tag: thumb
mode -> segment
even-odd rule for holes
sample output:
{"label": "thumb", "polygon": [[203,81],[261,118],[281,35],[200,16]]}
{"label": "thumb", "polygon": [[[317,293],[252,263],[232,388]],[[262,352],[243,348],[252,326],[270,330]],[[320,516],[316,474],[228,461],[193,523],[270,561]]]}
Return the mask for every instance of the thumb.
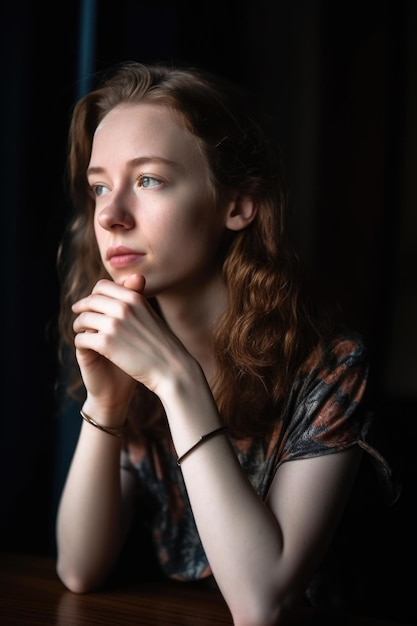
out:
{"label": "thumb", "polygon": [[136,273],[128,276],[122,283],[126,288],[142,293],[145,286],[145,278],[142,274]]}

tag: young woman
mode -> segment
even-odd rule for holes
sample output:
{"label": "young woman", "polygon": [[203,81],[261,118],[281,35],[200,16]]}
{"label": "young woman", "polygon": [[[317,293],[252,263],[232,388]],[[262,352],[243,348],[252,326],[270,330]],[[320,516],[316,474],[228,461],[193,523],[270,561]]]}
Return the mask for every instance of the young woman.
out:
{"label": "young woman", "polygon": [[[287,241],[284,224],[286,197],[275,152],[244,96],[224,81],[194,69],[142,65],[132,62],[121,66],[75,106],[70,132],[69,175],[75,214],[59,260],[64,274],[61,325],[66,364],[71,369],[70,391],[80,398],[82,426],[57,515],[57,572],[68,589],[82,594],[103,584],[115,567],[134,519],[140,518],[150,530],[161,573],[178,580],[211,579],[220,587],[236,626],[283,624],[291,608],[303,597],[326,552],[345,507],[363,457],[373,457],[384,475],[391,471],[379,453],[367,440],[371,419],[364,402],[368,369],[365,346],[357,335],[332,329],[322,314],[317,315],[302,294],[295,257]],[[146,568],[145,555],[137,551],[136,566]]]}

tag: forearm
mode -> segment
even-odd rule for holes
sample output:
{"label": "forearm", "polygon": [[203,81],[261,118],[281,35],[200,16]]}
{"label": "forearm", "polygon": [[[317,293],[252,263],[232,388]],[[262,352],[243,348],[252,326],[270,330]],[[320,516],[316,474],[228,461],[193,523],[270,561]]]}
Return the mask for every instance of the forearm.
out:
{"label": "forearm", "polygon": [[78,442],[61,498],[57,519],[58,572],[65,584],[75,591],[83,591],[101,584],[114,563],[120,550],[122,541],[121,489],[120,478],[120,438],[109,435],[85,422],[83,422]]}
{"label": "forearm", "polygon": [[[323,556],[343,511],[361,460],[361,450],[354,446],[342,452],[284,463],[276,472],[265,503],[258,495],[241,467],[232,447],[224,434],[219,434],[200,445],[184,458],[181,467],[198,530],[213,573],[232,614],[235,626],[248,625],[276,626],[286,624],[294,604],[298,602]],[[175,446],[180,457],[202,435],[220,426],[220,419],[211,394],[203,380],[193,375],[194,384],[185,382],[175,389],[166,404]],[[191,424],[193,442],[186,434],[186,422]]]}
{"label": "forearm", "polygon": [[211,440],[183,462],[182,471],[199,533],[215,578],[234,617],[238,615],[255,616],[260,611],[265,615],[273,616],[278,611],[280,602],[286,597],[286,586],[278,586],[278,573],[283,557],[283,538],[279,524],[265,504],[259,497],[243,472],[232,450],[226,448],[224,442]]}
{"label": "forearm", "polygon": [[[215,578],[234,616],[249,611],[254,615],[261,605],[265,607],[265,613],[274,614],[276,595],[277,564],[282,556],[283,543],[281,530],[277,521],[255,491],[243,471],[225,435],[221,434],[202,444],[183,460],[181,467],[199,533]],[[192,383],[174,388],[164,401],[177,453],[181,455],[203,435],[222,425],[209,389],[201,377],[193,376]]]}

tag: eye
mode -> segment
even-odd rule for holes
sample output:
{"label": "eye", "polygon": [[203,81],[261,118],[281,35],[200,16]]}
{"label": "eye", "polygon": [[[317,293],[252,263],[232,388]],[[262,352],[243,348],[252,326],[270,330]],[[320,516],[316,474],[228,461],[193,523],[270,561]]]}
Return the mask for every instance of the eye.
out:
{"label": "eye", "polygon": [[147,189],[156,187],[161,185],[162,183],[160,180],[154,177],[146,175],[141,175],[138,179],[138,184],[143,188]]}
{"label": "eye", "polygon": [[107,192],[108,194],[108,187],[102,184],[93,184],[91,185],[90,186],[90,192],[93,198],[101,197],[102,196],[106,195]]}

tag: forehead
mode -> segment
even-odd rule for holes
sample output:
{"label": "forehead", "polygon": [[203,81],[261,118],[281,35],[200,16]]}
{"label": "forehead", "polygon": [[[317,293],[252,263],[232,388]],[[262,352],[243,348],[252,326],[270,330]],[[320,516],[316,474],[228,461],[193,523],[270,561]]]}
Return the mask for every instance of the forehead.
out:
{"label": "forehead", "polygon": [[180,113],[164,104],[160,103],[146,101],[137,103],[131,102],[120,103],[107,112],[97,126],[96,132],[100,129],[109,125],[116,119],[117,120],[123,117],[129,118],[131,121],[135,119],[139,122],[141,118],[152,119],[168,119],[173,123],[181,127],[186,127],[181,122],[181,117]]}
{"label": "forehead", "polygon": [[166,150],[188,151],[201,153],[197,138],[188,130],[183,122],[179,113],[159,104],[141,103],[137,104],[122,104],[115,107],[101,120],[96,129],[93,137],[92,158],[95,152],[104,150],[108,147],[129,150],[141,150],[152,146],[153,150],[161,149]]}

